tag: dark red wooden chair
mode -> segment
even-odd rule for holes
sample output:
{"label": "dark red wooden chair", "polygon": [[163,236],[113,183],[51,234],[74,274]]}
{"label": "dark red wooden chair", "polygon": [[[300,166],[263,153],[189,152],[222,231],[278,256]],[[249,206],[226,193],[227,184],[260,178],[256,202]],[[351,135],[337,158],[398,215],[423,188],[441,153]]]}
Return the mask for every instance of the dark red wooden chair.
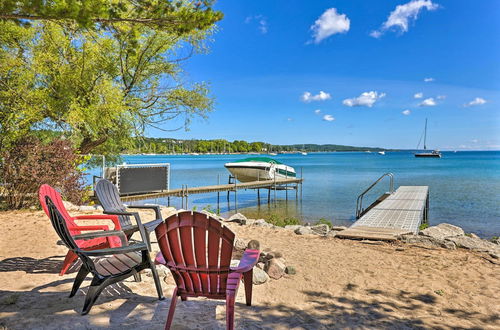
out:
{"label": "dark red wooden chair", "polygon": [[226,323],[227,329],[234,329],[234,312],[235,298],[241,279],[244,279],[245,287],[246,305],[251,306],[253,268],[257,262],[260,254],[259,250],[247,249],[237,267],[230,267],[235,235],[230,229],[221,225],[219,221],[202,213],[186,211],[169,217],[155,229],[160,251],[154,260],[158,264],[162,264],[169,268],[177,285],[173,293],[165,329],[170,329],[179,295],[184,302],[189,297],[205,297],[215,299],[221,299],[226,301]]}
{"label": "dark red wooden chair", "polygon": [[[75,220],[95,221],[96,220],[111,220],[114,224],[114,230],[120,230],[121,226],[117,216],[113,215],[90,215],[70,216],[64,205],[60,194],[53,188],[44,183],[39,190],[39,200],[42,207],[46,214],[50,217],[49,210],[46,201],[46,197],[49,197],[57,208],[66,222],[66,224],[69,232],[71,236],[80,235],[82,231],[108,231],[109,229],[108,225],[78,225]],[[122,246],[120,239],[115,236],[107,236],[101,233],[95,235],[95,238],[84,240],[77,240],[75,241],[79,248],[85,250],[90,250],[101,249],[109,247],[118,247]],[[75,260],[76,261],[79,257],[71,250],[69,250],[66,256],[59,275],[63,276]]]}

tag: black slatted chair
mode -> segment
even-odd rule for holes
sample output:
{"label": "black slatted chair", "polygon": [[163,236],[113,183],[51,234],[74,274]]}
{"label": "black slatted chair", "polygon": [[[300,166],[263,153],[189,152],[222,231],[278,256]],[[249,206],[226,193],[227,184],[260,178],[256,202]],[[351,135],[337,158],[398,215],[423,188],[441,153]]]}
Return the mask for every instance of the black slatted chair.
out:
{"label": "black slatted chair", "polygon": [[[73,297],[88,274],[91,273],[93,277],[85,299],[84,306],[81,314],[84,315],[88,313],[104,288],[111,284],[118,282],[135,275],[143,269],[150,268],[152,272],[158,296],[160,300],[164,299],[159,278],[155,266],[150,257],[147,245],[142,241],[129,246],[124,231],[108,231],[93,233],[89,233],[71,236],[67,228],[65,220],[54,204],[51,199],[47,195],[46,200],[52,224],[63,243],[81,259],[82,265],[77,274],[69,297]],[[122,242],[122,247],[91,250],[81,250],[74,241],[94,238],[100,236],[119,236]]]}
{"label": "black slatted chair", "polygon": [[[129,239],[135,231],[140,231],[147,239],[148,248],[151,250],[149,236],[155,229],[163,221],[159,206],[155,205],[131,205],[126,207],[121,200],[119,194],[118,190],[114,184],[105,179],[100,179],[95,186],[95,192],[100,203],[104,210],[105,215],[106,214],[118,215],[121,227]],[[155,211],[155,220],[142,224],[139,213],[135,212],[128,212],[126,208],[135,209],[151,209]],[[135,226],[131,221],[131,217],[134,217],[137,224]]]}

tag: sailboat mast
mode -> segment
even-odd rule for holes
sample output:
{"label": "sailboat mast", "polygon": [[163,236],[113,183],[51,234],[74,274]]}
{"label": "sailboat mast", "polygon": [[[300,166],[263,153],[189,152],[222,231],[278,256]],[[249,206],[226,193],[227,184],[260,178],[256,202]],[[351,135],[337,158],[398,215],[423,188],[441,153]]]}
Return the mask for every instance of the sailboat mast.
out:
{"label": "sailboat mast", "polygon": [[424,137],[424,150],[426,150],[426,142],[427,126],[427,117],[425,122]]}

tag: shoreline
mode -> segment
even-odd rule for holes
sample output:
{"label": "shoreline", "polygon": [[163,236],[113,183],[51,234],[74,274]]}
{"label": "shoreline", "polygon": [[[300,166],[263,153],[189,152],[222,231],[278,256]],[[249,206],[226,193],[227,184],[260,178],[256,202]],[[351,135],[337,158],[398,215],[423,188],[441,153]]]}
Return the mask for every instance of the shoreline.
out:
{"label": "shoreline", "polygon": [[[460,249],[452,250],[413,243],[392,243],[343,240],[333,237],[313,235],[298,235],[290,230],[267,226],[243,225],[233,222],[225,223],[242,240],[259,239],[262,251],[279,251],[287,264],[295,267],[297,274],[284,276],[277,280],[271,278],[263,284],[254,286],[253,303],[251,307],[245,306],[243,290],[238,291],[234,326],[239,329],[255,328],[276,329],[301,328],[354,328],[358,327],[379,328],[478,328],[491,329],[500,327],[500,319],[497,307],[497,294],[500,290],[500,278],[499,265],[485,259],[483,253]],[[88,316],[83,317],[79,315],[89,281],[85,281],[75,298],[67,298],[76,269],[60,278],[57,274],[67,248],[56,244],[57,237],[43,211],[0,211],[0,222],[12,224],[4,229],[1,242],[0,279],[3,285],[0,294],[0,327],[19,329],[36,326],[46,328],[121,328],[161,329],[164,325],[173,288],[172,277],[167,275],[162,283],[166,301],[156,301],[152,277],[144,276],[140,284],[129,279],[103,293]],[[173,325],[186,328],[225,328],[225,303],[201,298],[178,303]],[[38,237],[25,246],[16,244],[18,237]],[[143,212],[140,216],[148,220],[153,213]],[[153,250],[158,250],[157,244],[153,243]]]}

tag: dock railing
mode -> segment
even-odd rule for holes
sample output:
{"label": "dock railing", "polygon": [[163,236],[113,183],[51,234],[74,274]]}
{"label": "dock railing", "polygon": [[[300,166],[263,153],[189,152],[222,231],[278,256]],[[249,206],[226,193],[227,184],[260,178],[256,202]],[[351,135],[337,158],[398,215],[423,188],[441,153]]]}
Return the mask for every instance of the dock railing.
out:
{"label": "dock railing", "polygon": [[356,219],[360,218],[364,210],[362,205],[363,203],[363,199],[366,193],[367,193],[380,182],[383,178],[388,177],[390,178],[389,188],[389,192],[392,194],[394,191],[394,174],[389,172],[384,174],[380,177],[374,182],[364,191],[358,196],[356,204]]}

